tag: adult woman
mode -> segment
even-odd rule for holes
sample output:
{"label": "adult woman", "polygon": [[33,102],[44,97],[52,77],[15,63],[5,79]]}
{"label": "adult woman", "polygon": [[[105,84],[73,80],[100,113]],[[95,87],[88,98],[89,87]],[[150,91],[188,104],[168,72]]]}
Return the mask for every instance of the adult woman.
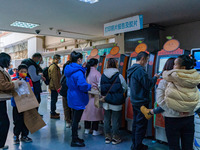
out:
{"label": "adult woman", "polygon": [[157,89],[157,96],[156,94],[158,104],[161,106],[164,111],[163,114],[165,117],[165,128],[169,146],[169,150],[180,150],[180,138],[181,140],[181,144],[182,150],[193,150],[194,128],[194,111],[199,108],[199,92],[197,86],[200,81],[200,76],[196,70],[192,69],[194,65],[194,61],[190,57],[185,55],[180,55],[174,62],[174,69],[170,71],[164,71],[163,76],[164,80],[161,81]]}
{"label": "adult woman", "polygon": [[[85,109],[83,113],[82,120],[84,120],[85,126],[85,134],[89,134],[91,128],[93,131],[93,135],[98,135],[102,133],[98,131],[99,120],[100,121],[104,120],[103,119],[103,109],[101,108],[96,108],[94,104],[94,95],[89,94],[89,102]],[[92,85],[92,88],[98,90],[98,84],[101,76],[100,72],[95,68],[97,68],[98,60],[93,58],[91,59],[90,59],[86,66],[87,68],[86,76],[87,80],[88,83]]]}
{"label": "adult woman", "polygon": [[[101,95],[106,97],[104,98],[106,103],[103,103],[103,107],[105,111],[104,116],[104,123],[105,141],[106,145],[112,141],[112,144],[117,144],[121,142],[121,138],[119,136],[119,129],[121,125],[122,105],[124,102],[124,98],[123,94],[127,89],[127,85],[125,80],[121,74],[119,74],[119,70],[117,68],[117,62],[114,58],[110,58],[108,61],[107,65],[107,69],[105,69],[103,74],[100,80],[100,85]],[[113,137],[111,134],[111,129],[110,125],[112,120],[112,131]]]}
{"label": "adult woman", "polygon": [[8,146],[5,146],[5,143],[6,141],[9,128],[9,123],[10,125],[9,119],[7,114],[7,110],[6,101],[7,100],[11,99],[12,95],[12,92],[19,87],[20,84],[21,86],[21,82],[19,81],[12,82],[10,76],[4,69],[9,67],[10,65],[11,58],[8,54],[4,53],[0,53],[0,148],[3,149],[8,149]]}
{"label": "adult woman", "polygon": [[86,71],[85,64],[82,66],[83,55],[81,53],[73,51],[71,54],[71,61],[72,63],[66,66],[65,69],[64,73],[66,77],[66,81],[68,88],[67,97],[68,101],[68,105],[71,109],[72,108],[73,115],[72,124],[72,139],[71,146],[74,147],[83,147],[85,146],[84,141],[78,137],[78,124],[80,121],[83,111],[88,103],[89,101],[88,91],[92,90],[91,89],[91,85],[86,82],[86,78],[85,75]]}
{"label": "adult woman", "polygon": [[66,122],[66,128],[70,128],[71,124],[71,108],[69,108],[67,101],[67,92],[68,88],[66,84],[66,76],[65,78],[64,73],[65,67],[71,63],[72,62],[68,61],[64,64],[63,68],[61,82],[61,86],[62,86],[60,91],[60,95],[62,96],[63,107],[65,120]]}

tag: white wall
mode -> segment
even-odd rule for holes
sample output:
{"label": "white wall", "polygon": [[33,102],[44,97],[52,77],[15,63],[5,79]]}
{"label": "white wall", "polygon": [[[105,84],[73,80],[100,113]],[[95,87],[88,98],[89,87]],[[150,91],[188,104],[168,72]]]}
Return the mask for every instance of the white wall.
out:
{"label": "white wall", "polygon": [[31,58],[34,53],[39,52],[44,52],[43,43],[43,39],[42,38],[34,37],[28,40],[28,58]]}
{"label": "white wall", "polygon": [[1,38],[1,43],[2,41],[1,46],[3,47],[10,46],[8,45],[14,44],[21,41],[26,40],[30,38],[36,36],[32,34],[28,34],[16,33],[10,33],[2,37]]}
{"label": "white wall", "polygon": [[184,24],[168,27],[167,27],[165,31],[161,31],[160,37],[161,41],[161,48],[166,41],[167,41],[166,36],[173,35],[175,39],[179,40],[180,44],[180,48],[187,49],[187,50],[191,50],[193,48],[200,48],[200,21],[196,21],[198,22],[195,22]]}

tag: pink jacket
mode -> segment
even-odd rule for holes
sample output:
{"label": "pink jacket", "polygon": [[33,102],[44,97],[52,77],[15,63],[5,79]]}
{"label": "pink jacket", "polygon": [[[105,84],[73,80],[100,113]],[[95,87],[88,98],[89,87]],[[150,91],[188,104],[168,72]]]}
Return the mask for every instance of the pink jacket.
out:
{"label": "pink jacket", "polygon": [[[94,106],[94,98],[93,96],[89,94],[89,102],[87,106],[86,107],[86,108],[83,113],[82,118],[81,120],[88,121],[99,121],[103,120],[104,116],[103,118],[103,110],[104,109],[100,108],[99,109]],[[89,74],[87,78],[87,82],[92,85],[92,88],[97,89],[98,89],[98,84],[101,77],[101,75],[99,71],[96,71],[98,70],[94,67],[91,67],[90,73]]]}

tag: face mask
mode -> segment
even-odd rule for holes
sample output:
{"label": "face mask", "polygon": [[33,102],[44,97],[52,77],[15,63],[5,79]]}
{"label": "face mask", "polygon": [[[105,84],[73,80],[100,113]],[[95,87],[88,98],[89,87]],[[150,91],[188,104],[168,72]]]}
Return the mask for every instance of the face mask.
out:
{"label": "face mask", "polygon": [[59,63],[60,65],[61,61],[60,59],[58,63]]}
{"label": "face mask", "polygon": [[27,75],[27,73],[19,73],[19,75],[21,78],[25,78]]}
{"label": "face mask", "polygon": [[38,66],[40,62],[41,61],[39,61],[35,63],[37,64]]}

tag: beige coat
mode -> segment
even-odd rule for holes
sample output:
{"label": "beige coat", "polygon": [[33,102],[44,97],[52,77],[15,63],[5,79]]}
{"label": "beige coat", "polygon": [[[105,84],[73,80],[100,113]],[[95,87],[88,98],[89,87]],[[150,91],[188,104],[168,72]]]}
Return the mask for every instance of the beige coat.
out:
{"label": "beige coat", "polygon": [[48,70],[49,80],[50,78],[49,89],[52,90],[56,90],[57,91],[61,86],[60,81],[61,77],[60,68],[55,63],[51,65]]}
{"label": "beige coat", "polygon": [[12,82],[9,74],[1,67],[0,68],[0,101],[8,100],[12,97],[12,93],[14,90],[15,89],[19,88],[18,87],[18,81]]}
{"label": "beige coat", "polygon": [[167,87],[165,91],[165,101],[167,106],[172,109],[179,112],[193,112],[197,105],[199,101],[200,97],[199,92],[197,86],[200,82],[200,75],[195,69],[187,70],[182,69],[178,70],[179,69],[175,69],[170,71],[165,71],[163,74],[163,78],[168,82]]}

